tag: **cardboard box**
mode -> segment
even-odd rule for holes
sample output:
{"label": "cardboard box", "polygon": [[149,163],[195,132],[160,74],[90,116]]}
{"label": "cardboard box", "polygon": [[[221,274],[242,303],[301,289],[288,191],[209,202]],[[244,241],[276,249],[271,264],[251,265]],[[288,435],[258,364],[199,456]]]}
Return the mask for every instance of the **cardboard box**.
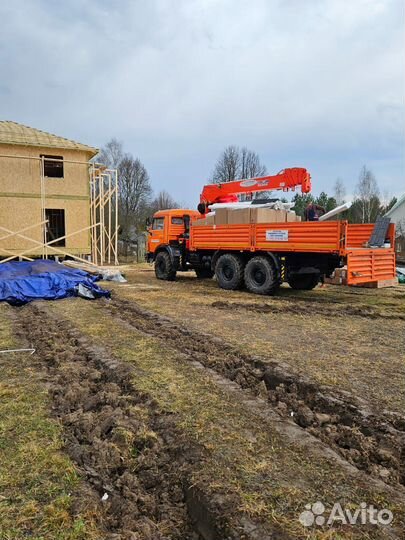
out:
{"label": "cardboard box", "polygon": [[250,208],[241,208],[239,209],[229,210],[228,213],[228,219],[227,223],[230,224],[250,224],[251,210]]}
{"label": "cardboard box", "polygon": [[297,217],[295,213],[295,211],[289,211],[287,212],[286,213],[286,221],[289,222],[295,222],[297,221]]}
{"label": "cardboard box", "polygon": [[219,208],[215,210],[215,225],[226,225],[228,222],[228,212],[229,212],[227,208]]}
{"label": "cardboard box", "polygon": [[193,220],[193,226],[197,226],[214,225],[215,221],[214,220],[215,216],[213,215],[202,218],[201,218]]}
{"label": "cardboard box", "polygon": [[283,210],[277,210],[266,208],[251,208],[251,223],[265,223],[286,222],[286,212]]}

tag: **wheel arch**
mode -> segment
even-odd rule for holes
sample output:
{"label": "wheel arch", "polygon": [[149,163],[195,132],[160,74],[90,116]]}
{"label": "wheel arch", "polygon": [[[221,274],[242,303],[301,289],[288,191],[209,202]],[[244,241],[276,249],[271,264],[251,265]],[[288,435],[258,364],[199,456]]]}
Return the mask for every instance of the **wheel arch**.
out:
{"label": "wheel arch", "polygon": [[180,257],[181,253],[179,248],[166,244],[160,244],[155,250],[153,254],[153,259],[151,260],[155,261],[158,254],[162,252],[167,252],[169,255],[173,264],[176,262],[176,257]]}

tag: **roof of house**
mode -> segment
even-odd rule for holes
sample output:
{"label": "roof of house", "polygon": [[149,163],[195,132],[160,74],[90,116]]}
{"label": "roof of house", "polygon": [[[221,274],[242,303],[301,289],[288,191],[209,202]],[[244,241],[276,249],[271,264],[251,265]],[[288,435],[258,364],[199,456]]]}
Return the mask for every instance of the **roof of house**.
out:
{"label": "roof of house", "polygon": [[0,144],[13,144],[15,145],[49,147],[63,149],[81,150],[87,152],[93,156],[98,153],[98,149],[72,140],[49,133],[11,121],[0,121]]}
{"label": "roof of house", "polygon": [[392,213],[398,208],[405,203],[405,193],[404,195],[400,197],[390,210],[385,214],[387,217],[391,216]]}

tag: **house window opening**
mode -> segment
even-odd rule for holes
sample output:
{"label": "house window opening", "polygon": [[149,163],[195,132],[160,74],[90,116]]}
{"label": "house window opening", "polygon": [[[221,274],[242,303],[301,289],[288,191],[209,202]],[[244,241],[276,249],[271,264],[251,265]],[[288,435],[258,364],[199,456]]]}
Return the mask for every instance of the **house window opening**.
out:
{"label": "house window opening", "polygon": [[64,169],[63,156],[46,155],[42,155],[39,157],[44,158],[44,176],[50,178],[64,178]]}
{"label": "house window opening", "polygon": [[[65,209],[45,209],[45,217],[48,221],[46,225],[46,237],[47,243],[57,239],[65,236]],[[58,240],[51,245],[55,246],[65,246],[65,238],[60,239],[62,240]]]}

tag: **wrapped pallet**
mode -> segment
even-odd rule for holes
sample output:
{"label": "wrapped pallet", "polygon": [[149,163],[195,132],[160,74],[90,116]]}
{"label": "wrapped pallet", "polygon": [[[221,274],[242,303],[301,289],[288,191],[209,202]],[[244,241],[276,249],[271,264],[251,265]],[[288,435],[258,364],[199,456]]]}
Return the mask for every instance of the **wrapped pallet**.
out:
{"label": "wrapped pallet", "polygon": [[278,210],[267,208],[251,208],[251,223],[267,223],[286,222],[286,210]]}
{"label": "wrapped pallet", "polygon": [[219,208],[215,210],[215,225],[224,225],[228,224],[228,214],[229,210],[226,208]]}
{"label": "wrapped pallet", "polygon": [[248,224],[250,223],[251,215],[251,209],[249,208],[241,208],[239,209],[230,209],[228,212],[227,219],[227,223],[230,224]]}
{"label": "wrapped pallet", "polygon": [[196,218],[193,222],[193,226],[201,226],[214,225],[215,223],[215,214],[213,213],[208,215],[207,215],[204,217],[197,219]]}

